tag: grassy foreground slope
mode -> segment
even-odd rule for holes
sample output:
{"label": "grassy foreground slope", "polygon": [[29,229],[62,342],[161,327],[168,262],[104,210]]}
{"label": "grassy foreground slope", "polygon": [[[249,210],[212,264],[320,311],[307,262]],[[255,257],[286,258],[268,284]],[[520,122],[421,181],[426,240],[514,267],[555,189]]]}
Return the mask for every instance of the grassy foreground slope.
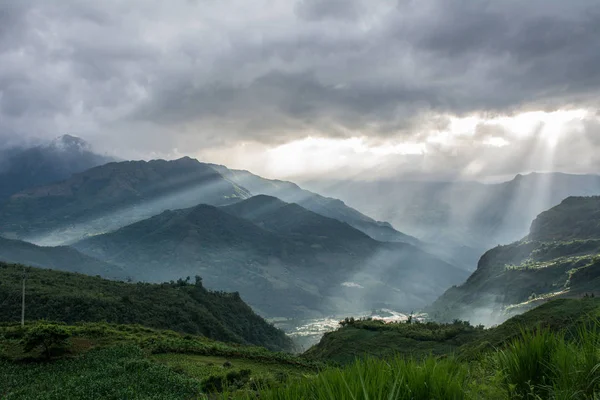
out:
{"label": "grassy foreground slope", "polygon": [[[275,353],[261,347],[221,343],[205,337],[147,328],[139,325],[119,325],[103,323],[85,323],[70,326],[56,323],[35,322],[26,324],[25,329],[13,324],[0,326],[0,399],[149,399],[181,399],[204,398],[203,393],[223,391],[226,385],[229,389],[244,390],[262,385],[271,385],[292,377],[315,373],[317,365],[287,353]],[[43,343],[25,352],[23,343],[36,336],[62,338],[50,343],[50,358],[46,357]]]}
{"label": "grassy foreground slope", "polygon": [[[72,323],[84,321],[94,322],[101,321],[125,324],[140,324],[151,327],[203,335],[220,341],[252,344],[266,347],[273,350],[291,350],[292,342],[285,334],[268,323],[254,312],[236,293],[207,291],[199,278],[194,283],[183,281],[159,284],[117,282],[84,275],[27,267],[26,316],[28,320],[44,319]],[[21,282],[23,266],[0,263],[0,322],[19,321],[21,309]]]}
{"label": "grassy foreground slope", "polygon": [[421,358],[429,355],[440,356],[455,355],[469,359],[482,350],[499,348],[519,335],[521,329],[547,328],[554,332],[575,327],[583,321],[600,317],[600,298],[586,298],[581,300],[569,299],[560,299],[549,302],[523,314],[513,317],[497,327],[485,330],[482,325],[474,327],[467,322],[459,321],[443,324],[433,322],[421,323],[388,323],[372,320],[353,320],[343,321],[343,326],[336,331],[325,334],[320,343],[307,351],[304,356],[308,359],[348,364],[361,357],[388,357],[399,355]]}
{"label": "grassy foreground slope", "polygon": [[[359,359],[341,368],[319,364],[290,354],[270,352],[264,348],[224,344],[206,338],[166,331],[158,331],[138,326],[91,323],[70,326],[42,323],[27,324],[24,329],[19,326],[0,326],[0,397],[8,399],[212,399],[341,400],[392,399],[397,400],[466,399],[557,399],[596,400],[600,394],[600,327],[597,298],[583,301],[565,300],[548,303],[540,313],[525,313],[525,319],[490,330],[475,328],[457,329],[464,334],[476,333],[475,338],[503,337],[497,346],[476,344],[469,359],[449,355],[412,358],[390,352],[386,357]],[[24,346],[35,332],[67,332],[64,342],[54,345],[50,361],[39,362],[43,346],[24,353]],[[580,309],[588,310],[572,317],[581,317],[585,324],[565,324],[569,318],[562,314],[556,321],[556,313],[570,313]],[[546,326],[533,328],[533,321]],[[418,324],[403,324],[410,328]]]}

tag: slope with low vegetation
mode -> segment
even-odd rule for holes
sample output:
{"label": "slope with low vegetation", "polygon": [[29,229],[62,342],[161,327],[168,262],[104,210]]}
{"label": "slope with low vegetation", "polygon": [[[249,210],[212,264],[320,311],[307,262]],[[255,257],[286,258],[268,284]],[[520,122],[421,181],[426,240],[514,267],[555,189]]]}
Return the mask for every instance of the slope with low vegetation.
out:
{"label": "slope with low vegetation", "polygon": [[[70,326],[43,322],[29,323],[23,328],[16,325],[0,325],[0,394],[9,399],[159,398],[164,399],[313,399],[317,400],[398,399],[553,399],[596,400],[600,392],[600,300],[590,298],[581,300],[561,300],[550,302],[494,329],[485,329],[458,322],[448,325],[408,323],[386,325],[373,321],[345,321],[339,332],[354,330],[373,331],[380,335],[391,331],[415,341],[464,341],[463,345],[449,352],[412,354],[392,349],[375,355],[356,352],[355,359],[348,359],[340,366],[314,361],[314,353],[303,357],[282,353],[273,353],[263,348],[219,343],[206,338],[132,325],[115,325],[103,323],[84,323]],[[374,343],[361,339],[366,351]]]}
{"label": "slope with low vegetation", "polygon": [[[259,316],[235,293],[216,292],[207,290],[203,287],[201,278],[160,284],[118,282],[77,274],[27,267],[26,272],[26,320],[44,319],[71,323],[85,321],[105,321],[124,324],[141,324],[146,326],[202,335],[214,339],[228,342],[254,344],[276,350],[292,350],[292,341],[281,331],[269,324]],[[0,263],[0,321],[19,321],[21,312],[21,287],[23,266]]]}
{"label": "slope with low vegetation", "polygon": [[248,390],[267,385],[273,385],[288,379],[315,373],[320,366],[287,353],[274,353],[264,348],[218,342],[205,337],[147,328],[139,325],[119,325],[103,323],[82,323],[74,325],[41,322],[28,323],[23,327],[7,324],[0,326],[0,397],[12,399],[75,399],[108,398],[112,399],[133,398],[188,399],[201,397],[203,393],[219,392],[225,389]]}
{"label": "slope with low vegetation", "polygon": [[364,319],[360,320],[346,319],[338,330],[325,334],[320,343],[308,350],[304,355],[308,359],[324,361],[333,361],[343,364],[353,362],[356,358],[367,357],[389,357],[399,354],[410,357],[421,358],[431,355],[438,356],[454,355],[468,359],[478,356],[481,351],[499,348],[519,335],[520,330],[534,330],[538,328],[547,328],[554,332],[571,329],[586,321],[600,318],[600,299],[588,297],[581,299],[559,299],[546,303],[523,314],[511,318],[495,328],[485,329],[483,325],[474,326],[466,321],[457,320],[447,323],[423,322],[411,317],[408,322],[386,323],[379,320]]}

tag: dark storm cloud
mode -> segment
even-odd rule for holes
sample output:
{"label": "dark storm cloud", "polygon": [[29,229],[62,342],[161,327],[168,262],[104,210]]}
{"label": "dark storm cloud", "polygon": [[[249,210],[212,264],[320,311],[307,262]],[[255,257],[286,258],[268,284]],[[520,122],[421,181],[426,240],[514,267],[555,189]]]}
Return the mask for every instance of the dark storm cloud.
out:
{"label": "dark storm cloud", "polygon": [[212,145],[242,140],[279,143],[308,134],[336,137],[367,135],[374,137],[422,137],[423,129],[440,123],[442,114],[464,115],[476,112],[492,114],[516,113],[522,110],[597,106],[600,93],[600,8],[595,0],[466,1],[462,0],[341,1],[337,0],[264,1],[142,1],[62,1],[4,0],[0,6],[0,136],[56,135],[58,131],[91,136],[118,145],[125,136],[146,140],[147,149],[169,146],[185,140]]}

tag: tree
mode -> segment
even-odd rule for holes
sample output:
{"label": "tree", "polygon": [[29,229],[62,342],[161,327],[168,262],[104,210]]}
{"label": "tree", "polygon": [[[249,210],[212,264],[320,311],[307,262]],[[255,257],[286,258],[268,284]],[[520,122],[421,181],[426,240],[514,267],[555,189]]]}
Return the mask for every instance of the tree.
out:
{"label": "tree", "polygon": [[40,347],[47,360],[51,359],[53,351],[66,348],[68,345],[68,340],[70,336],[70,333],[67,328],[59,325],[41,323],[35,325],[28,330],[22,341],[24,352],[29,352],[39,347]]}

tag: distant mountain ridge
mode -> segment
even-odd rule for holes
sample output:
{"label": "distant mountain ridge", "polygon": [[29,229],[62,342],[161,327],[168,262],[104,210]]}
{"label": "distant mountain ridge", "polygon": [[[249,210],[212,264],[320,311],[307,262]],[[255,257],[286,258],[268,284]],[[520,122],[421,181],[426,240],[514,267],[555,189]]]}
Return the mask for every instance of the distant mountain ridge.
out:
{"label": "distant mountain ridge", "polygon": [[69,135],[64,135],[47,144],[26,148],[12,148],[0,150],[0,204],[16,193],[29,188],[48,184],[69,178],[72,174],[81,172],[93,167],[105,164],[116,160],[111,157],[94,153],[90,145],[82,139]]}
{"label": "distant mountain ridge", "polygon": [[220,205],[250,197],[250,193],[243,188],[223,178],[217,171],[191,158],[183,158],[175,161],[156,160],[152,161],[134,161],[111,163],[90,169],[58,183],[26,190],[13,195],[0,211],[0,232],[8,237],[25,239],[36,243],[53,245],[68,243],[86,236],[106,232],[155,215],[167,209],[185,208],[204,203]]}
{"label": "distant mountain ridge", "polygon": [[476,271],[462,285],[448,289],[428,310],[435,318],[449,320],[456,318],[471,320],[473,322],[493,323],[501,320],[512,314],[528,309],[542,302],[559,297],[578,297],[588,294],[600,295],[600,196],[592,197],[571,197],[566,199],[557,206],[540,214],[531,225],[530,234],[520,241],[491,249],[481,257]]}
{"label": "distant mountain ridge", "polygon": [[89,275],[99,275],[105,278],[126,280],[127,275],[122,268],[107,263],[82,254],[73,248],[64,246],[58,247],[42,247],[26,242],[7,239],[0,237],[0,261],[8,263],[15,263],[33,266],[43,268],[47,268],[71,272],[83,273]]}
{"label": "distant mountain ridge", "polygon": [[436,245],[444,245],[449,260],[456,259],[455,265],[462,261],[471,265],[471,271],[475,268],[478,256],[491,247],[513,242],[528,234],[529,224],[539,213],[556,205],[569,196],[581,196],[600,195],[600,175],[576,175],[560,173],[532,173],[525,175],[518,175],[513,179],[504,183],[488,184],[476,182],[451,182],[401,181],[390,179],[355,181],[314,181],[304,183],[307,187],[323,194],[341,199],[351,206],[376,218],[388,221],[401,231],[410,233],[426,243],[432,243],[434,250]]}
{"label": "distant mountain ridge", "polygon": [[209,164],[227,178],[246,188],[255,195],[266,195],[278,198],[286,202],[295,203],[318,214],[345,222],[358,229],[375,239],[380,241],[401,242],[417,245],[420,240],[395,230],[389,223],[377,221],[344,204],[341,200],[325,197],[301,188],[297,184],[287,181],[267,179],[243,170],[233,170],[221,165]]}
{"label": "distant mountain ridge", "polygon": [[408,244],[378,242],[347,224],[312,212],[294,204],[288,204],[271,197],[259,196],[220,208],[202,204],[185,210],[167,211],[157,216],[130,225],[111,233],[95,236],[74,244],[75,248],[89,255],[121,266],[137,280],[159,281],[197,274],[203,276],[208,287],[240,292],[243,298],[265,316],[303,316],[328,314],[343,310],[354,311],[378,304],[410,308],[423,305],[450,285],[466,278],[466,273]]}

